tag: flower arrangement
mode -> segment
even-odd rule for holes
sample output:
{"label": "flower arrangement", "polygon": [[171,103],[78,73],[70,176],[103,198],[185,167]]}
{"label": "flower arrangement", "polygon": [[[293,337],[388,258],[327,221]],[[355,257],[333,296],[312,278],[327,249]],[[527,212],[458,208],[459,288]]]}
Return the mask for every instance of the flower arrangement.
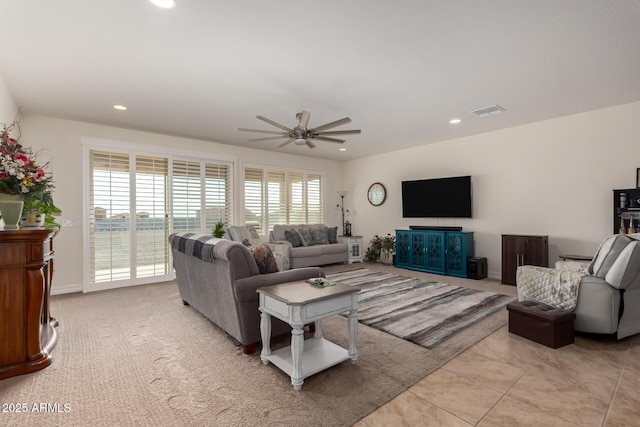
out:
{"label": "flower arrangement", "polygon": [[0,136],[0,193],[21,196],[24,202],[25,211],[37,210],[47,216],[45,223],[56,225],[52,216],[62,212],[53,204],[52,191],[54,187],[51,175],[45,171],[49,164],[39,165],[36,161],[37,156],[30,147],[23,147],[17,139],[13,138],[9,133],[18,125],[17,121],[8,126],[4,124]]}
{"label": "flower arrangement", "polygon": [[371,262],[378,262],[382,258],[386,259],[395,253],[395,237],[389,233],[385,237],[381,237],[378,235],[376,235],[371,239],[369,248],[367,250],[365,256],[366,261]]}

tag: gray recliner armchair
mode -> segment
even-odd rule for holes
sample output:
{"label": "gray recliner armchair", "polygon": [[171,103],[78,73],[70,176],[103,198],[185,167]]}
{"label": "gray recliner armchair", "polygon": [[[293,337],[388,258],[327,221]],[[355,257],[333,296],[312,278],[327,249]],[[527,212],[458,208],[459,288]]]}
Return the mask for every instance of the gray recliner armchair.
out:
{"label": "gray recliner armchair", "polygon": [[583,332],[605,334],[617,333],[617,339],[640,333],[640,241],[625,235],[613,235],[605,240],[600,246],[591,264],[559,261],[555,269],[535,266],[522,266],[518,268],[516,278],[519,300],[533,300],[570,310],[576,314],[574,329]]}

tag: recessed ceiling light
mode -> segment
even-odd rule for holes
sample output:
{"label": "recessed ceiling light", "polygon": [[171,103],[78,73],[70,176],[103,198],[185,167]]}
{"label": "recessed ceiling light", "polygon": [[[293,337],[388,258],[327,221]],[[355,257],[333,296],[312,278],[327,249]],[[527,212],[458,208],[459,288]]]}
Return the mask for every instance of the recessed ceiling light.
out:
{"label": "recessed ceiling light", "polygon": [[113,108],[120,111],[126,111],[127,109],[127,107],[126,106],[117,104],[118,105],[113,105]]}
{"label": "recessed ceiling light", "polygon": [[461,119],[455,118],[449,121],[450,124],[457,124],[461,123]]}
{"label": "recessed ceiling light", "polygon": [[347,149],[345,148],[340,148],[339,151],[347,151]]}
{"label": "recessed ceiling light", "polygon": [[152,3],[158,7],[166,9],[170,9],[175,7],[177,5],[176,4],[175,0],[150,0],[151,2]]}

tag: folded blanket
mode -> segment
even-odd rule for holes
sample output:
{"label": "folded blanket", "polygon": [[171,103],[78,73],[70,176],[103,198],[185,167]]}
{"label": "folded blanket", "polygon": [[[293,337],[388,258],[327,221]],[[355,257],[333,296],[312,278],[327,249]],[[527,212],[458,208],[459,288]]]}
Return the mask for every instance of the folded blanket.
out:
{"label": "folded blanket", "polygon": [[533,266],[526,265],[518,268],[516,274],[516,280],[519,293],[527,298],[571,311],[575,310],[577,302],[580,281],[586,275],[584,271],[580,269],[560,270],[550,268]]}
{"label": "folded blanket", "polygon": [[171,247],[183,253],[199,258],[204,261],[210,262],[214,262],[213,252],[213,248],[216,243],[222,240],[211,236],[199,233],[179,232],[181,233],[174,233],[169,236]]}

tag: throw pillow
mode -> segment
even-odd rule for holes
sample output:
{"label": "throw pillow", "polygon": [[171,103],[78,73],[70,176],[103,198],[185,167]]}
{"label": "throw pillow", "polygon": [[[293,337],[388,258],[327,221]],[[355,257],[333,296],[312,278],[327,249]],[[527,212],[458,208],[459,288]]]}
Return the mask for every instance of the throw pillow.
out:
{"label": "throw pillow", "polygon": [[260,274],[274,273],[279,271],[277,265],[276,260],[269,246],[265,245],[263,245],[256,247],[249,247],[249,249],[253,255],[259,270]]}
{"label": "throw pillow", "polygon": [[299,233],[299,234],[302,240],[302,245],[305,246],[310,246],[312,241],[312,238],[310,232],[307,228],[303,227],[298,227],[294,229]]}
{"label": "throw pillow", "polygon": [[338,243],[337,234],[338,236],[338,227],[330,227],[332,228],[328,228],[328,242],[332,244],[334,243]]}
{"label": "throw pillow", "polygon": [[242,240],[242,244],[245,246],[250,247],[252,246],[252,244],[250,240],[245,238],[245,239]]}
{"label": "throw pillow", "polygon": [[327,244],[329,243],[328,238],[328,231],[327,227],[323,226],[313,226],[309,230],[311,236],[311,240],[310,245],[314,245]]}
{"label": "throw pillow", "polygon": [[291,243],[293,247],[298,247],[303,246],[302,240],[298,232],[294,230],[285,230],[285,239]]}

